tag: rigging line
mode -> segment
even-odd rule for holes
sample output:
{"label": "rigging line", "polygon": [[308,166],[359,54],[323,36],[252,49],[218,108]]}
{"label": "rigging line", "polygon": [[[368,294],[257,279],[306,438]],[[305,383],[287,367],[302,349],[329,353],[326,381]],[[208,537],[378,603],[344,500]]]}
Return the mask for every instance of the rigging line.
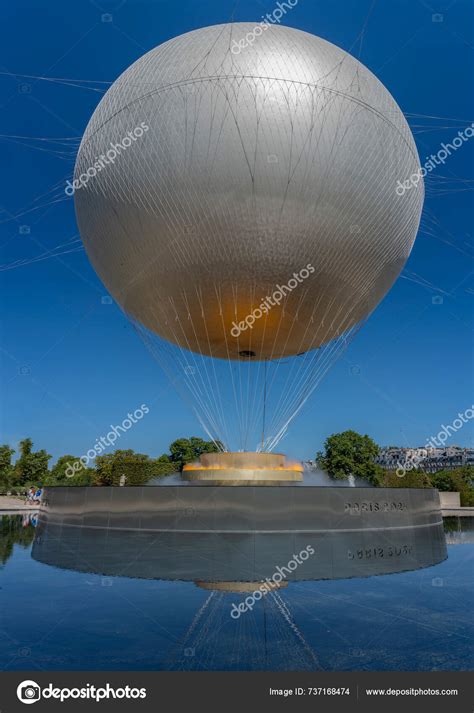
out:
{"label": "rigging line", "polygon": [[277,433],[273,438],[270,445],[270,450],[273,449],[287,432],[290,423],[294,420],[325,374],[327,370],[331,367],[338,355],[335,353],[332,359],[327,356],[327,366],[324,370],[322,363],[313,376],[313,380],[305,384],[299,396],[299,402],[291,405],[291,409],[289,409],[289,415]]}
{"label": "rigging line", "polygon": [[[212,427],[220,440],[225,444],[225,438],[223,438],[217,423],[212,415],[212,406],[209,400],[208,393],[203,377],[203,369],[200,369],[196,361],[196,357],[201,356],[201,364],[204,364],[204,369],[209,385],[209,379],[203,356],[203,355],[191,350],[185,331],[182,326],[180,317],[172,299],[173,298],[169,298],[175,312],[176,321],[178,321],[182,334],[187,345],[187,349],[186,354],[180,342],[173,329],[172,331],[175,343],[180,350],[182,357],[189,360],[188,353],[192,356],[204,390],[203,395],[196,379],[194,378],[196,389],[191,388],[190,382],[186,382],[188,387],[196,400],[198,405],[206,416],[208,420],[208,424]],[[190,375],[194,377],[194,371]]]}
{"label": "rigging line", "polygon": [[[133,326],[137,332],[142,335],[142,339],[147,347],[158,362],[163,370],[167,375],[172,384],[186,403],[188,403],[203,429],[213,442],[217,445],[217,440],[209,429],[208,425],[203,419],[201,413],[197,410],[195,402],[190,398],[189,393],[193,393],[191,387],[183,388],[177,374],[169,366],[166,360],[166,351],[162,353],[156,343],[151,339],[147,329],[132,317],[128,316],[131,321]],[[195,400],[199,403],[199,399],[195,396]],[[170,358],[170,362],[176,361]]]}
{"label": "rigging line", "polygon": [[[44,245],[40,245],[46,250],[38,256],[33,257],[40,257],[49,253],[55,250],[58,250],[64,247],[70,247],[76,243],[82,243],[81,238],[76,234],[69,239],[64,242],[57,245],[51,248],[47,248],[46,249]],[[14,262],[20,262],[24,259],[20,259]],[[27,259],[29,258],[24,258]]]}
{"label": "rigging line", "polygon": [[57,143],[65,145],[67,148],[70,144],[66,142],[76,142],[77,145],[79,145],[82,137],[36,137],[20,135],[4,134],[0,134],[0,138],[13,139],[18,139],[36,141],[43,141],[53,143]]}
{"label": "rigging line", "polygon": [[[199,421],[203,426],[202,413],[223,444],[225,440],[219,433],[220,429],[211,414],[212,410],[209,399],[209,391],[203,379],[203,371],[207,373],[206,361],[202,353],[198,353],[190,349],[184,350],[175,331],[169,327],[175,343],[171,344],[167,340],[150,333],[150,337],[158,349],[152,350],[161,364],[161,355],[168,358],[168,352],[170,361],[176,369],[176,357],[173,352],[177,347],[181,354],[182,363],[181,367],[188,377],[184,387],[185,401],[189,401],[189,394],[193,397],[201,414],[196,409],[196,405],[191,402],[192,408],[198,417]],[[189,344],[176,309],[173,302],[176,318],[179,323],[183,335],[189,349]],[[167,373],[173,373],[173,369],[169,369],[166,360],[162,365]],[[203,392],[194,375],[196,371],[201,379]],[[194,361],[195,367],[189,367],[189,361]],[[197,362],[198,357],[204,368],[200,368]],[[143,332],[148,338],[149,330]],[[208,425],[205,429],[210,436]],[[183,392],[179,390],[183,397]],[[216,440],[212,435],[212,440]]]}
{"label": "rigging line", "polygon": [[278,608],[294,633],[303,646],[304,650],[308,653],[316,666],[320,670],[324,670],[324,669],[314,651],[308,643],[299,629],[291,617],[291,613],[283,599],[277,591],[273,591],[269,593],[275,602]]}
{"label": "rigging line", "polygon": [[[199,404],[200,402],[200,398],[193,389],[189,389],[194,395],[198,402]],[[201,371],[198,367],[199,374],[202,380],[202,369]],[[208,413],[207,416],[210,420],[211,424],[213,422],[212,417],[211,419]],[[199,420],[202,425],[202,420],[199,415]],[[157,354],[161,354],[161,352],[156,352],[156,351],[153,353]],[[207,426],[206,428],[206,432],[209,433]],[[204,413],[206,413],[206,409],[203,408]],[[213,424],[213,428],[217,427],[215,426],[217,425]],[[175,255],[177,256],[179,261],[179,255]],[[182,330],[182,326],[180,322],[180,326]],[[195,412],[195,409],[193,405],[193,409]],[[173,333],[174,335],[174,331],[172,329]],[[189,382],[188,384],[188,389],[189,387]],[[184,352],[181,349],[182,353]],[[176,308],[175,311],[176,313]],[[197,386],[197,381],[196,384]]]}
{"label": "rigging line", "polygon": [[[300,367],[298,356],[292,360],[290,369],[286,376],[286,381],[284,386],[279,389],[280,393],[277,404],[273,408],[273,417],[271,423],[267,430],[270,434],[274,427],[273,425],[276,419],[280,417],[285,404],[289,397],[289,390],[288,386],[291,378],[291,375],[294,369]],[[281,364],[287,362],[280,362],[278,365],[278,372],[280,372]],[[273,378],[276,379],[276,372]]]}
{"label": "rigging line", "polygon": [[[253,369],[253,362],[249,361],[246,365],[247,373],[247,400],[245,409],[246,417],[246,430],[244,440],[244,446],[246,450],[249,437],[249,434],[253,433],[254,421],[258,416],[260,408],[260,399],[259,378],[261,366],[260,358],[257,363],[257,368]],[[255,309],[253,306],[256,300],[257,288],[255,281],[250,289],[250,314]],[[252,331],[250,331],[249,340],[249,348],[252,352]],[[263,343],[263,337],[259,345],[261,350]],[[252,389],[250,385],[252,374],[253,378]],[[250,399],[252,404],[252,410],[250,407]],[[259,304],[260,300],[256,302]],[[256,407],[256,401],[258,404]]]}
{"label": "rigging line", "polygon": [[287,399],[288,405],[275,416],[280,418],[280,422],[284,421],[287,413],[291,413],[300,398],[304,393],[305,388],[309,385],[318,383],[318,375],[322,370],[326,359],[331,366],[335,359],[331,359],[332,353],[336,347],[338,340],[342,337],[336,337],[335,339],[314,351],[305,372],[303,372],[303,367],[300,368],[301,377],[300,378],[300,386],[296,386],[291,389],[294,395],[292,400]]}
{"label": "rigging line", "polygon": [[[198,352],[191,348],[185,332],[181,324],[181,320],[177,310],[175,307],[175,312],[176,318],[180,324],[182,333],[187,345],[189,352],[193,355],[193,359],[199,357],[203,369],[198,369],[201,378],[203,389],[203,395],[201,398],[201,403],[206,404],[206,408],[209,408],[210,412],[216,414],[218,411],[216,403],[213,410],[210,395],[214,396],[211,379],[210,378],[207,369],[207,361],[202,352]],[[188,320],[191,323],[196,341],[198,342],[195,326],[190,311],[186,293],[182,290],[182,294],[188,313]],[[202,375],[203,370],[206,378],[206,383]],[[217,428],[217,423],[212,416],[212,419]],[[181,350],[181,345],[178,340],[176,340],[180,348]],[[196,293],[198,296],[197,288],[196,286]]]}
{"label": "rigging line", "polygon": [[[306,394],[302,394],[302,399],[294,412],[287,421],[282,428],[272,444],[272,448],[276,447],[276,446],[283,436],[290,423],[297,415],[313,392],[316,387],[323,377],[331,367],[331,363],[330,362],[322,372],[320,369],[320,374],[318,380],[311,385],[308,386]],[[342,352],[352,340],[363,322],[361,322],[353,328],[354,331],[347,336],[340,351]]]}
{"label": "rigging line", "polygon": [[364,41],[367,28],[369,20],[376,4],[377,0],[373,0],[370,6],[363,25],[361,30],[358,36],[354,42],[351,49],[357,41],[360,40],[359,44],[359,48],[357,56],[359,60],[362,52],[363,41]]}
{"label": "rigging line", "polygon": [[[229,442],[229,435],[227,427],[227,421],[224,415],[222,400],[217,378],[215,360],[212,356],[212,350],[207,324],[204,313],[204,305],[201,293],[200,295],[196,286],[196,292],[200,307],[201,307],[202,320],[204,324],[208,346],[211,357],[211,363],[215,384],[215,390],[212,384],[211,380],[208,376],[208,381],[212,388],[212,392],[216,409],[219,413],[220,408],[220,417],[222,420],[222,425],[227,437],[227,442]],[[187,298],[185,298],[186,302],[187,305]],[[218,400],[216,397],[217,393]],[[194,324],[193,329],[194,331]]]}
{"label": "rigging line", "polygon": [[[295,395],[286,408],[282,415],[282,420],[285,418],[290,409],[298,408],[294,406],[304,393],[305,389],[309,388],[313,384],[312,391],[321,379],[320,373],[326,373],[328,369],[336,360],[341,350],[339,348],[340,341],[347,340],[347,336],[354,327],[348,328],[343,328],[344,322],[350,320],[350,313],[341,322],[338,330],[343,332],[328,343],[323,342],[323,346],[316,350],[313,356],[310,360],[305,372],[300,369],[300,385],[291,386]],[[331,329],[332,323],[329,326]]]}
{"label": "rigging line", "polygon": [[[54,248],[38,255],[27,258],[21,258],[16,260],[11,263],[7,263],[0,265],[0,269],[9,269],[19,267],[41,260],[51,257],[55,257],[70,251],[70,248],[72,248],[72,244],[65,246],[59,246],[64,251],[58,252],[60,248]],[[74,250],[83,250],[82,245],[75,245]],[[63,248],[67,248],[65,252]]]}
{"label": "rigging line", "polygon": [[[219,429],[213,418],[211,416],[207,411],[207,404],[205,404],[196,380],[194,379],[196,389],[191,387],[191,380],[186,384],[189,390],[196,400],[199,408],[201,408],[213,429],[218,433]],[[174,242],[176,248],[175,255],[175,259],[179,265],[184,266],[184,260],[180,257],[181,246],[176,238]],[[189,349],[189,350],[196,365],[196,368],[203,384],[205,390],[205,386],[202,375],[202,369],[199,368],[196,362],[196,353]],[[175,313],[176,321],[178,321],[183,335],[187,341],[186,336],[174,303],[172,303]],[[180,340],[176,338],[174,330],[170,328],[176,343],[179,347],[183,356],[184,352],[179,343]],[[193,411],[198,415],[199,422],[203,425],[202,416],[197,414],[195,405],[192,404]],[[209,429],[207,425],[205,429],[209,435]],[[223,442],[225,440],[220,436],[219,436]],[[134,281],[136,281],[137,277],[136,275]]]}
{"label": "rigging line", "polygon": [[[47,247],[43,252],[38,255],[34,256],[30,258],[20,258],[16,260],[11,263],[6,263],[5,266],[18,266],[22,264],[31,260],[35,260],[44,256],[48,256],[53,254],[54,252],[63,248],[69,248],[77,244],[82,243],[81,239],[76,236],[74,236],[65,242],[55,246],[49,249]],[[45,248],[45,246],[39,243],[40,247]]]}
{"label": "rigging line", "polygon": [[[33,205],[42,199],[48,198],[59,198],[62,194],[64,197],[64,185],[63,181],[59,181],[43,193],[40,194],[34,198],[29,205]],[[25,212],[28,210],[27,206],[23,206],[20,210],[21,213]],[[13,219],[16,216],[12,216]]]}
{"label": "rigging line", "polygon": [[[258,359],[256,370],[251,370],[250,363],[247,367],[247,406],[245,410],[246,414],[246,426],[245,441],[247,442],[249,433],[253,433],[253,430],[260,417],[261,402],[260,379],[261,363],[262,359]],[[250,205],[248,206],[249,218],[257,214],[257,209],[256,186],[255,181],[258,147],[260,125],[261,117],[258,111],[258,104],[257,100],[259,92],[255,81],[245,80],[245,86],[249,92],[253,101],[252,106],[256,115],[256,130],[254,137],[253,157],[251,173],[252,179],[252,195],[253,215],[250,211]],[[250,313],[254,308],[254,303],[260,304],[261,298],[257,298],[257,290],[260,286],[255,283],[249,288],[251,295]],[[267,313],[263,326],[263,335],[259,341],[255,334],[256,350],[261,351],[264,344],[268,318]],[[250,380],[251,372],[254,376],[254,382],[250,390]],[[252,347],[252,339],[253,333],[251,332],[249,336],[250,348]],[[235,99],[238,106],[238,96]],[[265,84],[263,90],[265,94]],[[264,363],[267,359],[265,356]]]}
{"label": "rigging line", "polygon": [[8,265],[8,264],[0,266],[0,272],[27,266],[36,262],[44,261],[44,260],[61,256],[68,254],[74,253],[83,252],[83,247],[76,247],[76,248],[69,250],[36,258],[17,264]]}
{"label": "rigging line", "polygon": [[[237,415],[239,422],[240,427],[239,434],[241,450],[242,450],[242,444],[241,435],[242,431],[241,426],[241,416],[240,412],[238,408],[238,403],[235,383],[233,370],[232,365],[232,360],[230,359],[230,355],[227,338],[227,331],[225,327],[221,301],[220,300],[220,295],[218,295],[218,300],[221,305],[221,309],[220,314],[227,354],[227,360],[229,368],[231,378],[232,390],[234,397],[235,411]],[[217,293],[217,286],[215,285],[216,295]]]}
{"label": "rigging line", "polygon": [[90,89],[96,91],[105,91],[103,90],[85,86],[81,86],[81,84],[101,84],[110,86],[114,82],[101,80],[91,80],[67,78],[52,77],[40,76],[10,72],[0,71],[0,76],[3,76],[16,79],[16,78],[39,80],[54,83],[61,83],[68,84],[71,86],[76,86],[79,88]]}
{"label": "rigging line", "polygon": [[449,245],[460,252],[469,255],[469,253],[467,253],[458,246],[456,240],[455,236],[442,224],[434,213],[427,205],[423,212],[423,218],[430,220],[435,228],[439,228],[450,237],[455,241],[453,243],[437,234],[434,235],[435,238],[444,243]]}
{"label": "rigging line", "polygon": [[[295,365],[297,366],[295,361],[293,361],[290,369],[287,375],[285,384],[281,390],[280,388],[280,398],[274,413],[274,418],[276,417],[275,413],[278,409],[280,404],[284,398],[284,394]],[[310,324],[312,323],[312,319],[308,321],[305,331],[301,337],[301,339],[297,349],[295,350],[296,354],[300,354]],[[298,313],[303,303],[303,300],[307,293],[307,289],[301,292],[301,293],[295,316],[296,321]],[[282,349],[283,353],[285,352],[291,335],[291,330],[290,328],[285,343]],[[274,381],[276,377],[276,372],[274,376]],[[271,385],[273,388],[273,380]]]}
{"label": "rigging line", "polygon": [[[296,350],[296,354],[300,354],[309,325],[313,323],[313,316],[315,311],[317,311],[320,302],[322,298],[320,294],[317,304],[313,307],[313,311],[307,325],[305,332],[302,336],[299,344]],[[295,367],[295,362],[293,361],[287,377],[285,385],[283,389],[285,389],[291,376],[292,371]],[[285,344],[282,351],[285,352],[291,333],[291,331],[287,337]],[[300,304],[298,307],[297,313],[302,302],[303,294],[300,299]],[[273,388],[273,384],[276,377],[275,373],[274,378],[271,384],[271,388]],[[288,362],[284,361],[279,363],[285,364]],[[280,390],[280,398],[282,393],[282,388]],[[304,295],[306,295],[305,291]]]}
{"label": "rigging line", "polygon": [[399,276],[404,279],[405,279],[428,289],[437,291],[447,296],[450,296],[450,294],[442,289],[429,282],[429,281],[415,273],[410,273],[406,271]]}
{"label": "rigging line", "polygon": [[[290,391],[295,379],[290,382],[294,369],[296,368],[298,373],[298,367],[301,367],[301,363],[297,359],[292,362],[291,367],[287,376],[285,385],[280,391],[280,397],[276,407],[274,410],[273,420],[268,432],[272,432],[274,421],[281,415],[281,411],[285,408],[284,403],[285,405],[290,397]],[[301,338],[300,343],[296,352],[298,353],[301,349],[305,339],[309,326],[313,322],[309,319],[304,333]]]}
{"label": "rigging line", "polygon": [[215,595],[215,591],[212,591],[206,600],[196,612],[190,625],[179,641],[175,643],[175,648],[168,657],[168,661],[175,662],[178,651],[182,651],[184,645],[189,639],[212,599]]}
{"label": "rigging line", "polygon": [[[244,368],[247,367],[240,363],[235,367],[238,373],[240,389],[239,390],[242,406],[240,410],[241,434],[241,441],[243,441],[240,446],[245,446],[248,437],[249,425],[249,408],[243,408],[244,399],[248,402],[250,395],[250,373],[248,370],[247,388],[245,388]],[[235,78],[233,84],[230,88],[230,92],[226,89],[223,93],[219,83],[215,85],[216,90],[224,95],[226,102],[226,109],[222,124],[222,128],[230,113],[234,116],[234,124],[239,132],[239,125],[236,116],[235,108],[239,106],[239,93],[242,82]],[[236,314],[236,294],[234,290],[234,310]],[[247,218],[251,220],[250,206],[247,206],[248,215]],[[252,195],[254,195],[254,181],[252,184]],[[226,249],[225,241],[222,248]],[[250,174],[252,177],[252,170]]]}
{"label": "rigging line", "polygon": [[416,125],[410,124],[410,128],[412,132],[418,135],[427,133],[431,132],[435,132],[443,130],[449,130],[453,131],[460,126],[430,126]]}
{"label": "rigging line", "polygon": [[[256,402],[259,391],[256,385],[253,391],[253,398],[249,413],[254,414],[254,416],[249,426],[251,434],[255,430],[260,416],[260,395],[258,398],[258,402]],[[267,328],[269,311],[265,315],[265,319],[263,325],[263,331],[260,343],[260,350],[263,350],[265,342],[265,336]],[[258,367],[255,379],[256,384],[260,383],[260,373],[262,361],[258,361]],[[267,371],[266,373],[267,366],[270,361],[266,356],[263,360],[265,372],[265,381],[266,383]],[[270,388],[268,388],[268,396],[270,393]]]}
{"label": "rigging line", "polygon": [[[202,398],[200,388],[194,376],[194,371],[190,372],[185,372],[188,376],[192,376],[195,382],[193,386],[190,379],[186,384],[189,391],[194,397],[198,405],[209,420],[209,424],[218,434],[219,430],[211,415],[207,411],[207,405]],[[170,327],[171,332],[175,342],[178,346],[184,363],[189,363],[189,355],[194,359],[195,368],[201,379],[204,390],[205,386],[202,376],[202,371],[199,367],[196,361],[196,353],[190,350],[188,355],[186,355],[174,330]],[[189,347],[180,319],[173,301],[170,297],[170,302],[174,310],[176,319],[179,323],[179,325]],[[160,338],[155,336],[157,346],[160,346],[164,343],[168,344],[167,339],[162,342]],[[196,407],[192,402],[192,409],[196,414]],[[161,310],[159,300],[155,307]],[[202,426],[202,419],[199,414],[198,418]],[[205,431],[209,434],[209,430],[207,425]],[[164,348],[162,353],[167,354]]]}
{"label": "rigging line", "polygon": [[452,121],[456,121],[462,123],[472,123],[472,119],[466,120],[468,119],[460,119],[453,117],[443,117],[432,115],[421,114],[408,112],[404,112],[405,117],[416,118],[436,119],[441,120]]}
{"label": "rigging line", "polygon": [[[296,393],[292,401],[289,401],[285,411],[276,415],[279,419],[276,425],[272,427],[272,434],[276,431],[279,439],[275,440],[276,437],[272,435],[269,441],[270,445],[268,449],[272,449],[280,439],[286,432],[289,424],[293,417],[297,415],[297,405],[298,399],[302,399],[304,394],[304,390],[310,388],[312,382],[315,386],[318,382],[317,377],[317,372],[316,368],[321,360],[321,351],[318,351],[314,358],[315,364],[314,366],[315,370],[313,374],[313,382],[308,381],[303,384],[300,388],[300,392]],[[290,413],[285,422],[286,413]],[[283,422],[282,426],[279,425]]]}
{"label": "rigging line", "polygon": [[[289,399],[290,390],[294,394],[292,387],[296,379],[302,368],[302,360],[295,360],[292,364],[291,369],[290,369],[284,386],[280,393],[280,397],[275,410],[274,411],[274,415],[270,430],[272,429],[275,419],[279,418],[283,412]],[[300,352],[308,331],[309,327],[313,322],[311,318],[307,323],[305,331],[302,336],[296,353]],[[290,380],[292,377],[293,372],[296,367],[296,373],[290,385]],[[324,322],[324,315],[321,322],[322,325]]]}
{"label": "rigging line", "polygon": [[[331,350],[325,350],[321,349],[315,352],[314,356],[310,361],[306,369],[306,374],[310,374],[309,378],[303,372],[303,368],[304,364],[301,364],[301,378],[298,374],[293,378],[292,387],[296,380],[297,384],[295,388],[296,392],[292,402],[288,402],[288,409],[292,404],[297,402],[300,392],[303,393],[305,386],[305,380],[308,378],[315,380],[317,379],[318,375],[317,371],[311,373],[312,363],[322,359],[329,359],[331,355]],[[341,323],[341,326],[344,322],[344,319]],[[322,363],[324,366],[324,361]],[[283,410],[285,414],[284,408]]]}
{"label": "rigging line", "polygon": [[68,152],[52,149],[48,149],[38,146],[33,146],[21,141],[10,139],[10,142],[18,146],[22,146],[29,149],[34,150],[54,156],[59,158],[65,161],[73,162],[75,157],[75,151],[67,153]]}
{"label": "rigging line", "polygon": [[[240,362],[239,362],[237,367],[237,371],[239,379],[239,385],[240,407],[240,412],[242,415],[242,421],[244,418],[243,400],[242,379],[242,366]],[[238,285],[232,283],[232,290],[234,298],[234,314],[237,314],[237,305]],[[240,354],[240,344],[239,335],[237,338],[237,346]],[[246,445],[242,442],[243,440],[244,432],[241,432],[240,437],[241,443],[245,446]]]}
{"label": "rigging line", "polygon": [[[5,224],[10,222],[15,221],[19,218],[25,215],[41,209],[46,208],[55,204],[67,201],[68,197],[64,195],[60,197],[61,193],[56,197],[51,199],[45,203],[23,210],[18,213],[14,215],[10,215],[10,217],[4,220],[0,220],[0,224]],[[52,189],[51,192],[54,190],[59,190],[57,189]]]}
{"label": "rigging line", "polygon": [[[185,385],[194,400],[193,407],[193,411],[199,415],[200,423],[205,418],[207,422],[206,432],[214,431],[215,436],[211,436],[213,441],[220,441],[223,445],[224,450],[227,449],[227,442],[221,431],[220,425],[215,418],[215,412],[210,401],[208,396],[209,392],[203,379],[202,373],[203,369],[198,366],[191,372],[194,381],[194,385],[190,379]],[[194,376],[194,370],[198,373],[203,386],[204,392],[200,391],[202,390]],[[201,358],[201,363],[204,363],[204,357],[196,352],[194,359],[196,364],[196,358]],[[175,367],[176,357],[170,354],[170,359]],[[189,375],[189,365],[184,368]]]}
{"label": "rigging line", "polygon": [[262,451],[264,450],[265,438],[265,426],[266,408],[267,386],[267,363],[265,360],[264,367],[264,380],[263,403],[263,408],[262,431]]}

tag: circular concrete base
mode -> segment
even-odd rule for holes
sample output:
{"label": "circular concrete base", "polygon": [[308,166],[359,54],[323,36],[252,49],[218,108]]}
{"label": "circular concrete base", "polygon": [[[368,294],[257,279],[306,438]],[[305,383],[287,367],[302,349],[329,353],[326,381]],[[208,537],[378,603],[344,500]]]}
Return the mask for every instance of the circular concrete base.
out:
{"label": "circular concrete base", "polygon": [[[111,576],[116,576],[196,582],[197,586],[234,591],[242,581],[242,591],[274,576],[279,566],[287,580],[333,579],[379,575],[428,567],[443,561],[447,555],[438,492],[433,489],[318,487],[293,486],[224,488],[191,484],[187,486],[137,487],[46,487],[39,515],[32,552],[33,559],[50,565]],[[309,545],[315,552],[294,571],[287,564]]]}
{"label": "circular concrete base", "polygon": [[224,453],[210,453],[201,455],[199,463],[185,465],[182,474],[183,480],[207,482],[217,485],[276,485],[289,482],[301,481],[303,477],[303,468],[301,464],[288,464],[284,455],[280,454],[247,452]]}

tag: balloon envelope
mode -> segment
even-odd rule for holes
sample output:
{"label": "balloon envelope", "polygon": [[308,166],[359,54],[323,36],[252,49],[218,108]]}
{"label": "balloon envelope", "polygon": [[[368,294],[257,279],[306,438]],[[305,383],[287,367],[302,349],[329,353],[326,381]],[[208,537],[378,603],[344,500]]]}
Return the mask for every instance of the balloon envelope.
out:
{"label": "balloon envelope", "polygon": [[338,337],[366,317],[389,290],[409,256],[418,228],[423,200],[423,181],[400,197],[395,188],[420,169],[413,137],[400,108],[377,78],[357,60],[323,39],[295,29],[271,25],[257,35],[251,22],[208,27],[174,38],[144,55],[120,76],[103,97],[83,136],[74,177],[83,183],[75,192],[76,215],[87,253],[106,287],[128,314],[163,339],[197,353],[227,359],[272,359],[309,351]]}

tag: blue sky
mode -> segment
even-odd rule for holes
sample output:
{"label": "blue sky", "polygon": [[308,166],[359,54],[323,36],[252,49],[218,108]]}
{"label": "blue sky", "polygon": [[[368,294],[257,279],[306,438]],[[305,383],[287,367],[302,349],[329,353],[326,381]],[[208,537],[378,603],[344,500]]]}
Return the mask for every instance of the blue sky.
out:
{"label": "blue sky", "polygon": [[[0,264],[9,268],[0,272],[1,328],[1,441],[14,445],[27,435],[56,457],[64,453],[81,454],[139,404],[148,403],[151,412],[120,439],[120,445],[158,456],[176,437],[204,434],[116,305],[101,302],[106,292],[77,243],[71,242],[71,253],[30,262],[78,235],[72,200],[51,201],[65,196],[61,188],[74,169],[74,148],[103,93],[88,89],[108,86],[88,83],[86,87],[36,79],[40,76],[110,82],[142,54],[162,42],[197,27],[230,21],[256,21],[276,7],[274,0],[179,0],[108,0],[74,3],[55,0],[17,0],[4,10],[0,31],[0,157],[2,168],[0,202]],[[400,279],[313,396],[284,441],[283,448],[293,457],[310,458],[330,433],[350,428],[370,434],[380,444],[420,445],[472,405],[472,299],[472,200],[471,187],[474,140],[467,143],[429,178],[422,228],[407,266],[407,279]],[[472,88],[473,63],[472,8],[470,1],[378,0],[301,0],[285,19],[285,24],[319,35],[358,56],[385,84],[413,125],[422,161],[474,120]],[[467,446],[473,443],[474,423],[468,423],[449,442]],[[65,144],[11,137],[64,138]]]}

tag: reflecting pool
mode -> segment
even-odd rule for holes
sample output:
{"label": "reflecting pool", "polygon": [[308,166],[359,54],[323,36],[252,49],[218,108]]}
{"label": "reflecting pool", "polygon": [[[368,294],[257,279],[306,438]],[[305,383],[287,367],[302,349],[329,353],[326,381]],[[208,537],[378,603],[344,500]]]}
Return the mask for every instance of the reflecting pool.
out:
{"label": "reflecting pool", "polygon": [[[290,543],[277,534],[261,543],[256,535],[152,532],[127,532],[83,526],[63,528],[56,523],[28,515],[3,516],[0,521],[0,665],[3,670],[420,670],[472,670],[474,522],[469,518],[447,518],[444,535],[435,542],[425,531],[379,529],[364,533],[338,532],[326,538],[320,532]],[[283,576],[278,583],[271,578],[279,566]],[[304,559],[300,554],[308,545],[315,551]],[[267,579],[267,588],[260,598],[255,594]],[[287,569],[292,556],[298,555],[297,566]]]}

